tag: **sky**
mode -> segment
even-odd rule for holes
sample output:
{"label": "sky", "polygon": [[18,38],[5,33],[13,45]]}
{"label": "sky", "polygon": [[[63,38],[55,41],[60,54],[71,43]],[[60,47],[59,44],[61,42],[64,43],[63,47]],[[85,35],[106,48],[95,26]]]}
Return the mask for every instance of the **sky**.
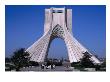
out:
{"label": "sky", "polygon": [[[5,53],[6,57],[8,57],[12,56],[14,51],[20,48],[24,48],[26,49],[30,46],[42,36],[44,32],[44,26],[45,12],[45,8],[49,8],[54,7],[61,8],[63,7],[72,9],[72,29],[73,35],[81,44],[87,48],[90,52],[99,57],[105,57],[106,55],[106,6],[102,5],[62,5],[6,5],[5,8],[5,37],[6,35],[5,42]],[[53,40],[50,46],[49,52],[48,53],[48,57],[53,58],[67,58],[67,49],[65,44],[63,40],[59,38],[57,38]]]}

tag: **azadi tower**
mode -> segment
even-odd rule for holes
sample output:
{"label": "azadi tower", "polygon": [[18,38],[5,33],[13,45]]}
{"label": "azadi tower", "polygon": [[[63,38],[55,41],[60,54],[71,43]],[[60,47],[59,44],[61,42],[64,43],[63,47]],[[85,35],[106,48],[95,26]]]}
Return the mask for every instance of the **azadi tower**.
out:
{"label": "azadi tower", "polygon": [[[63,39],[66,45],[68,53],[68,55],[70,63],[75,62],[79,62],[80,60],[83,56],[85,52],[89,53],[90,57],[91,57],[90,60],[91,60],[95,63],[100,63],[100,61],[93,55],[81,44],[76,40],[72,33],[72,9],[58,8],[52,8],[48,9],[45,9],[45,18],[44,29],[44,33],[42,37],[27,49],[26,51],[29,52],[31,59],[31,61],[42,62],[44,62],[48,54],[48,52],[50,45],[53,40],[53,39],[58,38],[59,38]],[[56,46],[58,46],[57,44]]]}

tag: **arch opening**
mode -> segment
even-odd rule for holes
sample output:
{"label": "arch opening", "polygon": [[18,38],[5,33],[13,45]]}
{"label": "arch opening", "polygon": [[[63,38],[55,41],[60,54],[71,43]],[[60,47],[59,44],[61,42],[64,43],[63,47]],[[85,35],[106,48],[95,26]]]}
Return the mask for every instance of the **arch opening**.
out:
{"label": "arch opening", "polygon": [[48,53],[47,58],[54,59],[62,59],[69,60],[68,55],[68,53],[66,45],[63,39],[58,37],[56,38],[54,38],[51,42],[49,46],[49,48],[47,53],[47,55]]}

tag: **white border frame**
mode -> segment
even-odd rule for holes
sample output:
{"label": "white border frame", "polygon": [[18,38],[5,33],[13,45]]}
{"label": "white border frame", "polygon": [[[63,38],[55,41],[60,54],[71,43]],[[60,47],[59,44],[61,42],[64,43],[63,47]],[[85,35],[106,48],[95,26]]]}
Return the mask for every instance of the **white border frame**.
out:
{"label": "white border frame", "polygon": [[[109,78],[110,67],[109,63],[110,65],[110,48],[109,50],[110,44],[110,37],[109,39],[110,33],[110,4],[109,0],[76,0],[78,1],[74,0],[69,0],[71,1],[67,0],[3,0],[1,1],[0,2],[0,77],[1,75],[0,80],[2,82],[6,82],[4,81],[13,82],[21,82],[25,81],[26,82],[41,81],[45,81],[45,82],[49,81],[54,82],[58,81],[65,82],[75,81],[79,82],[81,81],[90,82],[94,82],[92,81],[97,82],[95,81],[102,82],[108,82]],[[91,72],[93,73],[89,72],[59,72],[61,73],[55,72],[18,72],[20,73],[14,72],[5,72],[5,60],[4,62],[5,58],[5,5],[106,5],[106,45],[107,43],[106,48],[106,54],[107,64],[107,68],[106,72]]]}

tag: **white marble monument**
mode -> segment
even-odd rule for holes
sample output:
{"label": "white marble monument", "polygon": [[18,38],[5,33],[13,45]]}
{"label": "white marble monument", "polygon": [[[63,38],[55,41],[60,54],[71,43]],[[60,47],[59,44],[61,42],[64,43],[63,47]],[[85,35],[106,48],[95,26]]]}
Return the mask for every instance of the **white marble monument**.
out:
{"label": "white marble monument", "polygon": [[[72,9],[58,8],[52,8],[48,9],[45,9],[45,18],[44,29],[44,33],[42,37],[27,49],[26,51],[30,53],[31,60],[33,61],[40,62],[44,62],[44,61],[47,56],[50,45],[53,39],[58,38],[59,38],[63,39],[66,45],[68,53],[68,58],[69,56],[70,63],[75,62],[79,62],[81,58],[82,58],[84,54],[82,53],[88,52],[91,56],[90,60],[91,59],[94,63],[100,63],[100,61],[94,56],[82,45],[76,40],[72,33]],[[57,44],[56,46],[58,46]]]}

